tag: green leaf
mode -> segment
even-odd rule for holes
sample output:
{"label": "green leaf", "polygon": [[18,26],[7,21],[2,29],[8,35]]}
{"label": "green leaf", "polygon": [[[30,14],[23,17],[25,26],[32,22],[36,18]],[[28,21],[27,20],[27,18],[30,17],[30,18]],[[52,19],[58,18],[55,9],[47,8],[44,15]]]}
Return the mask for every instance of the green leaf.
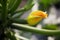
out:
{"label": "green leaf", "polygon": [[25,7],[25,10],[27,10],[31,9],[34,4],[33,0],[28,0],[28,1],[24,7]]}
{"label": "green leaf", "polygon": [[1,9],[2,9],[1,5],[0,8]]}
{"label": "green leaf", "polygon": [[12,15],[19,13],[21,13],[22,12],[21,16],[22,15],[25,14],[23,12],[25,12],[31,9],[33,6],[34,5],[33,0],[28,0],[25,6],[19,10],[15,11]]}
{"label": "green leaf", "polygon": [[1,3],[0,5],[0,9],[2,7]]}
{"label": "green leaf", "polygon": [[3,0],[0,0],[0,5],[1,3],[1,1]]}
{"label": "green leaf", "polygon": [[16,1],[17,0],[9,0],[8,5],[8,9],[9,9],[13,6]]}
{"label": "green leaf", "polygon": [[60,30],[51,30],[43,29],[39,29],[34,27],[21,24],[14,23],[12,24],[13,26],[11,28],[20,30],[30,32],[39,34],[46,35],[51,35],[49,36],[56,35],[60,35]]}
{"label": "green leaf", "polygon": [[50,1],[46,0],[40,0],[42,1],[38,1],[38,2],[40,6],[40,8],[39,6],[40,10],[45,10],[43,11],[48,10],[49,10],[50,6],[53,4],[57,3],[59,0],[48,0]]}
{"label": "green leaf", "polygon": [[16,34],[15,36],[20,39],[23,40],[29,40],[29,39]]}
{"label": "green leaf", "polygon": [[6,32],[6,38],[10,39],[11,40],[16,40],[15,34],[12,30],[8,29]]}
{"label": "green leaf", "polygon": [[1,8],[2,8],[0,5],[0,14],[2,10]]}
{"label": "green leaf", "polygon": [[[28,5],[27,5],[23,8],[15,12],[15,13],[24,12],[30,10],[33,6],[35,4],[30,4]],[[29,7],[28,8],[28,6],[29,6]]]}
{"label": "green leaf", "polygon": [[25,19],[21,19],[15,18],[17,19],[12,19],[12,22],[15,23],[26,24],[27,24],[27,21]]}
{"label": "green leaf", "polygon": [[23,0],[15,0],[14,4],[13,4],[9,10],[9,13],[11,13],[11,16],[15,10],[16,12],[16,10],[21,2]]}
{"label": "green leaf", "polygon": [[11,17],[13,18],[20,18],[23,13],[24,15],[24,12],[20,12],[22,13],[16,13],[16,14]]}
{"label": "green leaf", "polygon": [[2,11],[2,5],[0,3],[0,14]]}

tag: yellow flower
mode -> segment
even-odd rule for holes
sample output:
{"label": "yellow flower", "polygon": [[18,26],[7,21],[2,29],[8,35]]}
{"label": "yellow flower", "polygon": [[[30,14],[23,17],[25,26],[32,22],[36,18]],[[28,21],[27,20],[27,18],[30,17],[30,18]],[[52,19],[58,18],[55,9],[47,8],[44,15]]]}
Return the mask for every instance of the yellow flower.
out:
{"label": "yellow flower", "polygon": [[37,25],[35,24],[39,23],[39,20],[40,22],[43,18],[47,18],[47,14],[45,12],[38,10],[36,11],[34,11],[30,13],[27,19],[28,24],[31,25]]}

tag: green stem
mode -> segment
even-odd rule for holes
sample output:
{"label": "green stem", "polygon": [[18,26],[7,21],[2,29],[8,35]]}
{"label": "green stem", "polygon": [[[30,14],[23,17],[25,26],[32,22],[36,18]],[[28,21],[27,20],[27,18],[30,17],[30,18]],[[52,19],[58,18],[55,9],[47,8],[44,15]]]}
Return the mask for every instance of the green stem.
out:
{"label": "green stem", "polygon": [[0,25],[1,27],[1,31],[2,33],[0,37],[1,39],[0,40],[4,40],[5,38],[5,34],[4,34],[7,23],[7,14],[8,16],[7,11],[7,0],[1,0],[2,9],[0,10],[2,10],[1,15],[2,24]]}
{"label": "green stem", "polygon": [[13,23],[12,26],[13,24],[12,28],[25,31],[34,33],[46,35],[51,35],[49,36],[54,35],[60,35],[60,30],[52,30],[40,29],[34,27],[21,24],[19,24]]}
{"label": "green stem", "polygon": [[8,20],[6,20],[7,18],[7,14],[8,16],[7,11],[7,0],[2,0],[2,14],[1,15],[3,23],[4,23]]}

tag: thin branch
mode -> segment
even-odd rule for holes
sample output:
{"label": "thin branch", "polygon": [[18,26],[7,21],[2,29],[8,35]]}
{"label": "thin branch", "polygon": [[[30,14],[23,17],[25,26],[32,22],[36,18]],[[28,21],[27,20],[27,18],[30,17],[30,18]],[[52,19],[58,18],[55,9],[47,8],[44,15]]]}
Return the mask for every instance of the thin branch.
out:
{"label": "thin branch", "polygon": [[21,24],[14,23],[11,25],[14,25],[10,28],[12,28],[25,31],[34,33],[46,35],[60,35],[60,30],[51,30],[43,29],[39,29],[34,27]]}

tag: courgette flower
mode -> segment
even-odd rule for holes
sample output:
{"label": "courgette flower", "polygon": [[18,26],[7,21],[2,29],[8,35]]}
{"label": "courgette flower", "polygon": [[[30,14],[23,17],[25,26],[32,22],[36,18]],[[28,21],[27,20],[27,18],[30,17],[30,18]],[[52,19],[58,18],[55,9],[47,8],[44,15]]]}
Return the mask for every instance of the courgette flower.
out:
{"label": "courgette flower", "polygon": [[31,12],[27,18],[27,21],[29,25],[35,25],[41,21],[42,19],[47,18],[47,16],[46,12],[45,12],[39,10]]}

